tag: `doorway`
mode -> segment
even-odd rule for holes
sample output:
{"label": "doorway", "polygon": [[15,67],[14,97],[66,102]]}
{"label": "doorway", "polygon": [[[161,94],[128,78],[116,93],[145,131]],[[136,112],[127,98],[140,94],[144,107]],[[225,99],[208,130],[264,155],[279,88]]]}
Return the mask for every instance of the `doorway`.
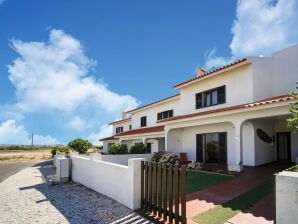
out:
{"label": "doorway", "polygon": [[280,133],[276,133],[276,143],[277,157],[277,161],[284,161],[291,162],[291,136],[290,132],[278,132]]}
{"label": "doorway", "polygon": [[147,149],[147,153],[151,153],[152,149],[152,143],[147,143],[146,145]]}

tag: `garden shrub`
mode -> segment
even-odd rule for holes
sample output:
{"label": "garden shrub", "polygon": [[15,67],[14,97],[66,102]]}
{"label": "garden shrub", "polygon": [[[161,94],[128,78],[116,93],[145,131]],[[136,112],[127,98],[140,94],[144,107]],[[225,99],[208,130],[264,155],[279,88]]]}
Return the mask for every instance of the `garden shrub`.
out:
{"label": "garden shrub", "polygon": [[108,151],[109,154],[128,154],[128,152],[127,145],[118,143],[111,145],[110,149]]}
{"label": "garden shrub", "polygon": [[153,162],[159,162],[159,161],[161,158],[166,152],[164,151],[158,151],[160,152],[155,152],[152,157],[151,160]]}
{"label": "garden shrub", "polygon": [[57,151],[64,152],[67,154],[71,151],[70,150],[68,147],[62,147],[57,146],[53,147],[51,151],[52,155],[52,156],[56,155],[56,153]]}
{"label": "garden shrub", "polygon": [[142,143],[135,143],[132,147],[131,145],[130,152],[132,154],[142,154],[147,153],[148,150],[146,146]]}
{"label": "garden shrub", "polygon": [[197,162],[193,161],[187,164],[187,169],[200,170],[201,170],[203,166],[202,165],[200,162]]}
{"label": "garden shrub", "polygon": [[82,138],[79,138],[75,139],[68,143],[68,146],[75,151],[79,152],[80,153],[86,153],[88,149],[92,147],[92,145],[88,140],[80,139]]}
{"label": "garden shrub", "polygon": [[151,161],[156,162],[169,164],[176,165],[176,164],[180,165],[181,163],[180,159],[177,154],[162,151],[160,152],[158,152],[154,154],[151,160]]}

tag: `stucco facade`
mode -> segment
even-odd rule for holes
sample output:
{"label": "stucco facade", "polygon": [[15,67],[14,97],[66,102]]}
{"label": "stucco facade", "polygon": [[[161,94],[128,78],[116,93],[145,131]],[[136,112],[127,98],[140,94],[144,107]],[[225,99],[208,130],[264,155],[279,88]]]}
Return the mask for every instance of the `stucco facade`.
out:
{"label": "stucco facade", "polygon": [[[256,166],[282,159],[288,159],[294,162],[298,151],[298,135],[291,132],[286,125],[286,120],[289,116],[289,103],[294,100],[287,95],[294,91],[298,80],[298,65],[294,63],[298,58],[298,45],[276,52],[270,57],[265,58],[257,57],[248,57],[209,72],[202,72],[192,79],[173,85],[179,93],[173,96],[126,112],[122,120],[113,123],[113,136],[103,139],[104,150],[108,150],[110,144],[118,142],[131,146],[137,142],[150,143],[151,153],[163,150],[175,153],[186,152],[189,160],[204,162],[217,160],[227,164],[230,170],[241,171],[242,165],[251,166]],[[116,133],[116,127],[123,127],[123,133]],[[141,124],[142,117],[146,120],[144,128]]]}

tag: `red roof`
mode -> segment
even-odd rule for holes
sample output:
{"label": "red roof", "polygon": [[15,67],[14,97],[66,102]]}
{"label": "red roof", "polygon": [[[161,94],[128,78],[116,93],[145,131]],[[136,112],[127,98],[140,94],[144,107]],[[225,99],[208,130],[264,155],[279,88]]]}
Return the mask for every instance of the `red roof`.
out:
{"label": "red roof", "polygon": [[111,125],[113,124],[125,122],[131,120],[131,118],[127,118],[125,119],[118,120],[110,123],[108,124]]}
{"label": "red roof", "polygon": [[105,138],[99,139],[99,141],[103,141],[114,140],[118,140],[113,136],[109,136],[111,137],[107,137]]}
{"label": "red roof", "polygon": [[163,99],[150,103],[139,107],[128,111],[124,113],[130,113],[137,110],[150,106],[154,104],[156,104],[163,101],[173,98],[180,95],[180,93],[173,95]]}
{"label": "red roof", "polygon": [[164,131],[164,127],[165,127],[163,124],[162,126],[158,126],[143,128],[135,129],[120,133],[116,135],[115,136],[115,137],[122,136],[130,135],[141,134],[156,132],[160,132]]}
{"label": "red roof", "polygon": [[211,110],[200,112],[184,115],[182,115],[166,119],[163,120],[158,122],[159,123],[175,120],[188,118],[205,115],[210,114],[217,113],[221,112],[234,110],[248,108],[263,105],[276,103],[281,102],[289,101],[294,99],[294,98],[288,95],[284,95],[282,96],[281,96],[270,98],[255,102],[246,104],[244,104],[233,106],[222,108]]}
{"label": "red roof", "polygon": [[187,83],[191,82],[195,80],[200,79],[207,76],[212,75],[214,73],[224,69],[235,65],[245,61],[247,60],[246,58],[242,58],[242,59],[235,61],[231,63],[215,69],[209,72],[207,72],[197,77],[195,77],[186,81],[179,83],[174,85],[173,88],[176,88]]}

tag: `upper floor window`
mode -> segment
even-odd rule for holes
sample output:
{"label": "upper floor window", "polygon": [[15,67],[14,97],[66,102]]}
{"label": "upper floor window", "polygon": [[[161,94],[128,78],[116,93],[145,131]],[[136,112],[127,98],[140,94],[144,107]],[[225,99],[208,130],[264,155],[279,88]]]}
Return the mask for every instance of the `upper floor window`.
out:
{"label": "upper floor window", "polygon": [[132,125],[129,125],[129,130],[132,130]]}
{"label": "upper floor window", "polygon": [[169,111],[164,111],[157,114],[157,120],[167,119],[168,118],[173,117],[173,110],[167,110]]}
{"label": "upper floor window", "polygon": [[142,116],[144,117],[141,117],[141,127],[143,127],[147,126],[147,121],[146,116]]}
{"label": "upper floor window", "polygon": [[196,109],[200,109],[200,108],[212,106],[225,103],[226,101],[226,93],[225,86],[222,86],[217,88],[209,90],[199,93],[196,94]]}
{"label": "upper floor window", "polygon": [[116,130],[116,134],[123,132],[123,127],[121,126],[122,127],[117,127]]}

